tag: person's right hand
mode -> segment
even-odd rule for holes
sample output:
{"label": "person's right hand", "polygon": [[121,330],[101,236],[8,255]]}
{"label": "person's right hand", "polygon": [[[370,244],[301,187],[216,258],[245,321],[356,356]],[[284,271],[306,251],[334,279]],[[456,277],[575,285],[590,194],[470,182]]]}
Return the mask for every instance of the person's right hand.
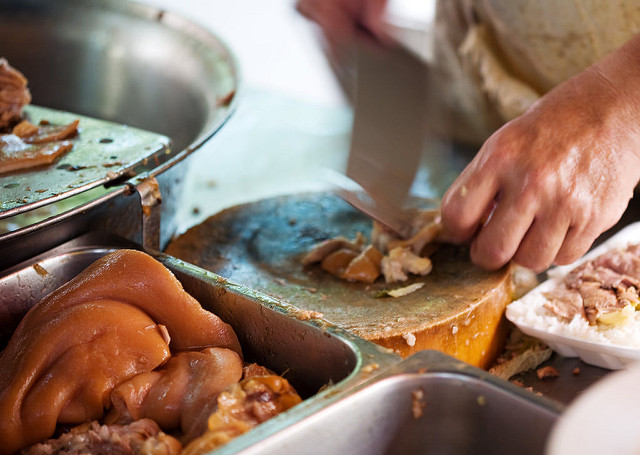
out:
{"label": "person's right hand", "polygon": [[497,269],[511,260],[535,271],[543,271],[552,264],[568,264],[582,256],[598,236],[617,222],[626,208],[640,177],[640,43],[640,33],[626,45],[603,60],[566,81],[545,95],[524,114],[508,123],[490,137],[472,161],[448,190],[443,199],[442,217],[445,240],[456,243],[471,242],[471,261],[487,269]]}
{"label": "person's right hand", "polygon": [[385,42],[386,38],[383,25],[383,13],[386,6],[387,0],[298,0],[297,9],[301,14],[317,23],[321,28],[334,57],[339,58],[359,34],[364,30],[376,39]]}

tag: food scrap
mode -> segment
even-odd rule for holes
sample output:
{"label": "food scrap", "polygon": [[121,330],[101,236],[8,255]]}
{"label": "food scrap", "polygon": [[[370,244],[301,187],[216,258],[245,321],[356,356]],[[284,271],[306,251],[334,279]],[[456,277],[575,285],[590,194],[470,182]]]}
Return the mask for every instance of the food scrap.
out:
{"label": "food scrap", "polygon": [[417,419],[423,416],[426,405],[424,401],[424,390],[420,388],[412,391],[412,414],[414,419]]}
{"label": "food scrap", "polygon": [[[362,234],[352,241],[342,236],[325,240],[314,246],[302,259],[303,266],[318,263],[322,269],[343,280],[372,283],[383,275],[387,283],[405,282],[410,274],[424,276],[432,271],[432,263],[428,256],[435,251],[436,246],[434,242],[440,230],[440,216],[438,210],[418,211],[413,222],[413,235],[408,239],[399,239],[388,232],[378,223],[374,221],[371,242],[367,243]],[[417,289],[410,289],[411,293]]]}
{"label": "food scrap", "polygon": [[31,101],[31,96],[27,86],[27,80],[20,72],[10,66],[6,59],[0,58],[0,174],[52,163],[59,157],[72,149],[73,143],[68,140],[77,134],[78,120],[66,125],[52,125],[45,121],[35,125],[24,119],[22,111],[23,107]]}
{"label": "food scrap", "polygon": [[541,380],[558,377],[559,373],[556,368],[555,368],[551,366],[546,366],[540,368],[536,370],[536,374],[538,379]]}
{"label": "food scrap", "polygon": [[517,374],[534,369],[542,363],[550,358],[552,351],[549,347],[536,338],[523,334],[519,329],[512,327],[504,350],[496,360],[495,364],[489,370],[490,373],[506,380],[508,380]]}

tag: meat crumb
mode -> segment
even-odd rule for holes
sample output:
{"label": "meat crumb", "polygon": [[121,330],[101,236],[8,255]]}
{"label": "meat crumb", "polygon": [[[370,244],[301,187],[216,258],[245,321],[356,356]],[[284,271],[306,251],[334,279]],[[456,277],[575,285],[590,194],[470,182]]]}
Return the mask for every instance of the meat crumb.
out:
{"label": "meat crumb", "polygon": [[407,333],[403,335],[402,336],[408,345],[412,347],[415,346],[416,338],[414,334],[412,333]]}
{"label": "meat crumb", "polygon": [[580,369],[581,368],[577,367],[572,370],[572,374],[575,376],[578,376],[580,373]]}
{"label": "meat crumb", "polygon": [[536,373],[539,380],[542,380],[550,378],[554,378],[559,376],[557,369],[551,366],[546,366],[536,370]]}
{"label": "meat crumb", "polygon": [[422,400],[424,399],[424,392],[421,388],[416,390],[412,391],[412,414],[415,420],[423,416],[424,411],[423,411],[426,405]]}
{"label": "meat crumb", "polygon": [[363,373],[367,373],[368,374],[373,372],[379,368],[380,367],[378,363],[372,363],[367,365],[362,368]]}
{"label": "meat crumb", "polygon": [[509,381],[513,384],[519,387],[523,387],[524,386],[524,382],[520,379],[515,379],[511,381]]}

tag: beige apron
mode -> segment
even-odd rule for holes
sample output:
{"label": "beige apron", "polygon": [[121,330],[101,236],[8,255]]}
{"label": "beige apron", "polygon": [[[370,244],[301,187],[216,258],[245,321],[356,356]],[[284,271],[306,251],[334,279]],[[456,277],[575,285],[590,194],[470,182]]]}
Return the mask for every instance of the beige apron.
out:
{"label": "beige apron", "polygon": [[449,107],[447,134],[465,142],[479,144],[505,122],[521,114],[541,96],[555,86],[594,63],[623,44],[640,30],[640,3],[636,0],[440,0],[436,11],[434,53],[438,67],[442,69],[446,87],[446,103]]}

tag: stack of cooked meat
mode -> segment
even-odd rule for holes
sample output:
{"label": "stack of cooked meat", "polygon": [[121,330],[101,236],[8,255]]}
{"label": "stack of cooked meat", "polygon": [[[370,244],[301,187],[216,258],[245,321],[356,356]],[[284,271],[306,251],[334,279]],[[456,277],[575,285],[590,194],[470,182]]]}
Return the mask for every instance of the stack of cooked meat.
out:
{"label": "stack of cooked meat", "polygon": [[45,122],[39,125],[34,125],[23,119],[22,108],[32,100],[27,84],[27,79],[20,72],[9,65],[6,59],[0,57],[0,174],[17,170],[21,170],[54,162],[58,157],[72,149],[73,143],[67,139],[71,138],[77,134],[78,120],[68,125],[50,125]]}
{"label": "stack of cooked meat", "polygon": [[383,275],[387,283],[406,281],[409,274],[418,275],[426,275],[432,271],[432,263],[428,256],[436,250],[435,240],[441,229],[439,210],[428,211],[418,211],[413,218],[412,235],[409,239],[399,239],[387,231],[378,223],[374,221],[371,243],[367,243],[361,235],[353,241],[340,237],[328,239],[316,245],[302,260],[303,265],[319,263],[322,269],[343,280],[373,283],[379,276]]}
{"label": "stack of cooked meat", "polygon": [[[238,340],[232,328],[190,296],[168,269],[147,254],[133,250],[119,250],[103,257],[69,282],[40,301],[23,318],[0,357],[0,452],[9,454],[19,450],[32,454],[71,453],[153,453],[178,454],[184,446],[184,453],[195,454],[212,449],[301,401],[287,381],[254,364],[245,365]],[[57,438],[61,429],[74,427]]]}
{"label": "stack of cooked meat", "polygon": [[587,320],[591,326],[599,323],[614,324],[624,321],[628,316],[632,315],[640,304],[639,292],[640,286],[640,244],[626,246],[626,249],[610,251],[590,261],[584,263],[570,272],[564,279],[564,287],[545,294],[547,301],[544,307],[563,319],[571,320],[578,314]]}

